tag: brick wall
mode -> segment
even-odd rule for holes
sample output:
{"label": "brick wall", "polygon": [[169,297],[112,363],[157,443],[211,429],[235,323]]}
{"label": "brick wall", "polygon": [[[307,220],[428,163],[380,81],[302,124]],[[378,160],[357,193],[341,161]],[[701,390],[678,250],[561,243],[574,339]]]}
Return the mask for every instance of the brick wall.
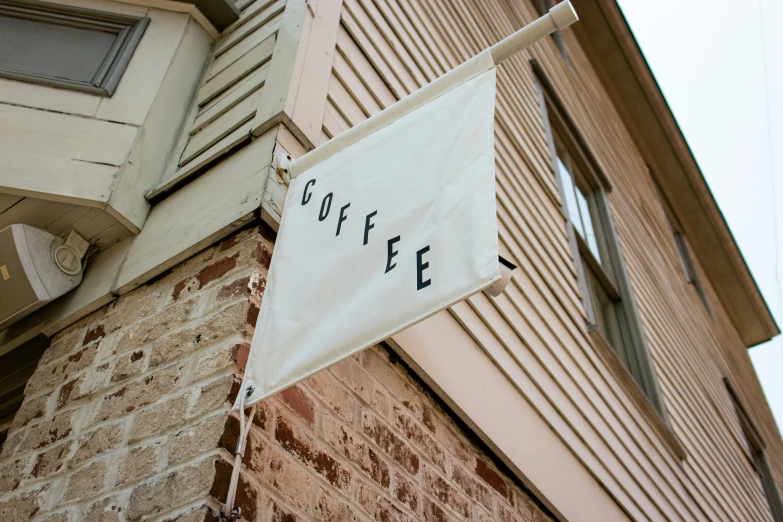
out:
{"label": "brick wall", "polygon": [[[154,282],[137,289],[57,335],[27,385],[24,400],[0,455],[0,521],[33,520],[52,522],[153,520],[187,522],[216,520],[212,513],[225,499],[239,421],[228,412],[247,353],[271,255],[273,234],[262,226],[242,231],[193,257]],[[382,347],[374,347],[274,396],[260,405],[249,438],[237,500],[247,520],[404,521],[408,520],[535,521],[549,519],[491,459],[395,358]]]}

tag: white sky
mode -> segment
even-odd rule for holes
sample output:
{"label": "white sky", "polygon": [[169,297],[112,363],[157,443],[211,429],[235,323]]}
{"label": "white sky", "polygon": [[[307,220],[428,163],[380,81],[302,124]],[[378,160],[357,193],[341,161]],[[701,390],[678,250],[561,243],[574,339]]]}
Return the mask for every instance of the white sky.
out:
{"label": "white sky", "polygon": [[[779,256],[783,243],[783,83],[783,3],[779,0],[618,0],[639,44],[764,295],[779,325],[783,325],[780,283],[783,279]],[[780,337],[750,350],[751,357],[779,426],[783,430],[783,341]]]}

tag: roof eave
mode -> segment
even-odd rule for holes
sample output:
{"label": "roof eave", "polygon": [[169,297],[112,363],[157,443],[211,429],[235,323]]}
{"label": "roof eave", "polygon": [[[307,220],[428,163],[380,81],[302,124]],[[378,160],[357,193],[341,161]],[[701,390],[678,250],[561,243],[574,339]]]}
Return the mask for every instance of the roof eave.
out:
{"label": "roof eave", "polygon": [[626,124],[683,226],[693,249],[722,304],[747,348],[762,343],[781,333],[752,275],[665,99],[620,9],[615,0],[572,0],[580,19],[574,30]]}

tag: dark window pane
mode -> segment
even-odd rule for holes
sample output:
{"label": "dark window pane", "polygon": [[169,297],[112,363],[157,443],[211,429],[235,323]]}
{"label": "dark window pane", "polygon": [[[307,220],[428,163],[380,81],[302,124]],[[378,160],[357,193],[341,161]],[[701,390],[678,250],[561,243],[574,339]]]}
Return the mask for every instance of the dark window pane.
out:
{"label": "dark window pane", "polygon": [[101,65],[107,57],[117,37],[116,33],[101,32],[32,20],[0,15],[0,68],[11,72],[62,79],[78,82],[91,83]]}
{"label": "dark window pane", "polygon": [[585,272],[589,280],[595,314],[595,326],[601,335],[623,361],[628,365],[628,361],[626,359],[625,350],[618,317],[617,302],[614,301],[598,279],[595,274],[586,262],[584,262]]}

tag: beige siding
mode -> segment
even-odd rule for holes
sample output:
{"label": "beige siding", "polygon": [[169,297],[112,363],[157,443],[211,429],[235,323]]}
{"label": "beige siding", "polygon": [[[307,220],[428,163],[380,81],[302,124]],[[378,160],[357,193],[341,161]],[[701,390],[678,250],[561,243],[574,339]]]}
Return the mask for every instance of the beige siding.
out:
{"label": "beige siding", "polygon": [[[747,458],[747,447],[720,377],[728,376],[745,391],[748,405],[764,404],[744,346],[706,280],[714,320],[706,311],[694,289],[686,284],[647,166],[574,37],[565,32],[571,69],[548,40],[499,67],[496,124],[498,207],[501,249],[521,266],[512,284],[499,300],[477,295],[451,312],[488,353],[508,352],[522,370],[506,368],[508,377],[612,496],[637,520],[770,520],[761,486]],[[480,2],[345,0],[324,116],[322,142],[360,122],[535,18],[533,6],[518,3]],[[614,188],[609,198],[647,342],[660,383],[672,435],[624,376],[618,376],[617,364],[589,336],[549,153],[534,74],[526,61],[535,56],[556,88],[577,128],[597,157]],[[757,408],[753,412],[763,425],[774,470],[781,469],[780,438],[766,421],[770,412]],[[681,446],[686,459],[677,457]]]}

